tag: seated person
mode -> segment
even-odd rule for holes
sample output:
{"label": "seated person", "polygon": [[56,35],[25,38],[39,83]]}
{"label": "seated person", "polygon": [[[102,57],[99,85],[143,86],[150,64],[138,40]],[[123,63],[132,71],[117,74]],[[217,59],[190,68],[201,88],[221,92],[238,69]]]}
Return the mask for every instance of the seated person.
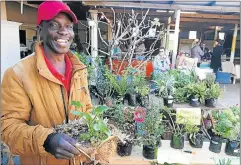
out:
{"label": "seated person", "polygon": [[170,61],[168,57],[165,53],[165,50],[162,46],[159,50],[159,54],[155,56],[157,57],[155,57],[153,63],[154,71],[154,75],[158,75],[159,74],[168,72],[170,69]]}

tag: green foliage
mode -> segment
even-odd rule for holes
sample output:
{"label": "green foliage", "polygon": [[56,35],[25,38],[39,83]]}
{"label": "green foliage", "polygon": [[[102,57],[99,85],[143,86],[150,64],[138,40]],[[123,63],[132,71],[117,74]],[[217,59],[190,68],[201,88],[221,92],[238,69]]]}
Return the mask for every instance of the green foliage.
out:
{"label": "green foliage", "polygon": [[214,120],[214,125],[213,132],[217,135],[222,136],[220,137],[226,138],[230,140],[239,140],[240,138],[240,115],[239,108],[237,107],[232,107],[228,109],[221,111],[212,111],[212,115]]}
{"label": "green foliage", "polygon": [[184,103],[188,102],[186,95],[187,91],[186,88],[178,88],[175,90],[174,101],[176,103]]}
{"label": "green foliage", "polygon": [[132,86],[130,80],[128,83],[129,73],[127,70],[124,70],[122,75],[119,77],[122,77],[118,80],[116,75],[113,74],[107,69],[106,68],[104,76],[108,79],[110,87],[112,88],[118,93],[119,97],[123,98],[126,93],[130,90],[131,90]]}
{"label": "green foliage", "polygon": [[161,139],[161,136],[164,131],[164,126],[162,122],[162,118],[163,118],[162,114],[160,114],[160,111],[159,106],[151,105],[151,107],[147,109],[145,119],[141,126],[141,130],[143,131],[143,135],[138,135],[139,144],[141,143],[144,145],[150,145],[154,146],[158,145]]}
{"label": "green foliage", "polygon": [[[216,160],[213,158],[212,158],[215,162],[216,165],[231,165],[231,161],[232,163],[231,159],[227,158],[229,159],[225,159],[225,158],[221,160],[219,159],[217,164]],[[226,162],[226,160],[227,160],[227,161]]]}
{"label": "green foliage", "polygon": [[221,88],[220,88],[219,84],[209,84],[209,87],[206,89],[205,94],[205,99],[216,99],[220,96],[221,92]]}
{"label": "green foliage", "polygon": [[156,87],[156,89],[158,89],[159,93],[158,91],[158,96],[164,98],[166,98],[171,95],[174,95],[175,89],[174,87],[175,81],[174,77],[168,74],[160,74],[160,75],[155,77],[153,81],[155,83]]}
{"label": "green foliage", "polygon": [[195,125],[194,120],[193,120],[189,118],[187,120],[186,118],[185,128],[185,132],[189,134],[189,137],[192,142],[193,143],[195,144],[196,133],[197,134],[199,130],[199,129],[197,125]]}
{"label": "green foliage", "polygon": [[[163,112],[163,117],[165,113],[166,114],[167,114],[169,120],[171,128],[171,130],[173,133],[175,135],[180,137],[180,136],[184,135],[185,132],[188,132],[194,134],[198,132],[198,128],[194,123],[194,119],[190,118],[186,118],[182,113],[177,114],[173,112],[174,111],[169,108],[165,107],[164,108],[162,112]],[[173,117],[179,118],[179,123],[178,123],[173,120],[175,118]],[[165,116],[164,119],[166,119]]]}
{"label": "green foliage", "polygon": [[192,80],[193,80],[192,76],[185,73],[179,70],[175,69],[171,70],[168,73],[169,75],[174,77],[175,81],[174,86],[176,89],[182,88],[189,84],[193,82]]}
{"label": "green foliage", "polygon": [[186,87],[187,93],[187,98],[189,98],[192,94],[195,98],[200,99],[198,100],[202,103],[204,103],[205,99],[206,89],[207,88],[205,83],[203,82],[199,82],[201,83],[194,83],[190,84]]}
{"label": "green foliage", "polygon": [[206,81],[207,87],[210,87],[213,83],[214,85],[215,81],[216,77],[214,73],[208,73],[206,76],[205,83]]}
{"label": "green foliage", "polygon": [[133,77],[133,85],[134,91],[142,96],[145,96],[149,94],[149,88],[148,84],[146,80],[145,74],[144,72],[139,70],[135,70],[135,73]]}
{"label": "green foliage", "polygon": [[[74,111],[74,109],[71,113],[73,114],[81,117],[85,122],[88,128],[88,132],[85,133],[80,135],[80,139],[84,141],[90,141],[93,146],[97,146],[104,140],[111,136],[111,132],[107,125],[107,120],[104,120],[103,117],[103,113],[107,111],[109,108],[105,106],[96,106],[90,114],[88,113],[78,111]],[[71,103],[77,107],[80,107],[78,106],[82,104],[80,103],[75,101]]]}

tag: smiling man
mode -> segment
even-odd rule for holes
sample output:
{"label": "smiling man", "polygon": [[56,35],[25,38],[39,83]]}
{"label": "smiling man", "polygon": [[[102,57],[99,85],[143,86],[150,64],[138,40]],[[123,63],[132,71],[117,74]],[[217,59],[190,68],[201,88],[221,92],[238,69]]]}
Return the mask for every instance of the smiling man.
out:
{"label": "smiling man", "polygon": [[73,158],[76,164],[81,164],[77,161],[83,161],[81,154],[74,146],[76,141],[67,135],[55,133],[52,128],[55,126],[74,119],[76,117],[69,112],[75,108],[71,106],[71,101],[80,101],[83,105],[78,111],[89,112],[92,108],[87,81],[87,68],[80,62],[78,58],[71,53],[69,49],[74,37],[73,27],[73,23],[77,23],[77,18],[67,5],[62,2],[57,1],[53,2],[46,1],[39,6],[38,13],[38,32],[42,41],[35,44],[35,53],[22,60],[18,63],[6,71],[2,83],[2,114],[1,118],[2,130],[2,141],[8,145],[12,153],[20,156],[21,165],[67,165],[72,164]]}

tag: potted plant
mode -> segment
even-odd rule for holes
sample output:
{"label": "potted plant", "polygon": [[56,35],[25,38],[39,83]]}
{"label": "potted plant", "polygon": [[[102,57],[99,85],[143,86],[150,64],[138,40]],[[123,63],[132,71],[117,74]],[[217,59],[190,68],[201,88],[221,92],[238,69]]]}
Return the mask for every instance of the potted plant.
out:
{"label": "potted plant", "polygon": [[157,96],[162,97],[164,102],[164,106],[171,107],[173,107],[174,97],[173,97],[175,90],[174,85],[175,81],[173,76],[169,76],[168,74],[165,74],[155,77],[154,83],[156,84],[156,89],[154,89],[158,91]]}
{"label": "potted plant", "polygon": [[221,89],[219,85],[220,84],[209,84],[209,86],[210,87],[206,88],[205,95],[205,106],[210,107],[215,107],[216,105],[216,101],[220,95],[221,93]]}
{"label": "potted plant", "polygon": [[203,82],[199,82],[201,83],[194,83],[190,84],[186,87],[187,93],[187,98],[189,99],[190,103],[190,105],[194,107],[197,107],[201,104],[199,103],[204,103],[205,99],[206,84]]}
{"label": "potted plant", "polygon": [[[81,151],[85,156],[91,160],[94,155],[94,160],[98,161],[100,163],[108,163],[111,157],[116,151],[117,146],[116,143],[116,137],[112,136],[112,132],[107,122],[109,120],[103,119],[103,112],[107,111],[109,108],[106,106],[97,106],[95,107],[94,107],[91,113],[87,113],[76,110],[71,112],[72,114],[77,116],[78,119],[73,120],[66,124],[56,126],[55,131],[59,133],[64,133],[75,139],[78,143],[75,145],[77,149]],[[79,102],[72,101],[72,105],[76,107],[76,109],[78,109],[83,105]],[[104,150],[107,146],[110,150]],[[98,151],[93,155],[94,151]],[[101,156],[106,154],[106,157]]]}
{"label": "potted plant", "polygon": [[225,153],[228,155],[234,156],[238,156],[241,154],[236,150],[239,149],[240,141],[240,109],[238,106],[234,106],[223,112],[226,117],[230,122],[230,123],[225,126],[230,128],[228,130],[223,136],[229,141],[227,141],[225,149]]}
{"label": "potted plant", "polygon": [[116,125],[116,126],[122,133],[120,135],[119,139],[117,147],[117,151],[118,155],[123,156],[127,156],[131,155],[132,148],[133,142],[134,137],[135,139],[135,124],[134,115],[135,109],[131,107],[125,107],[121,104],[120,104],[116,106],[114,112],[113,120]]}
{"label": "potted plant", "polygon": [[229,154],[234,154],[235,145],[237,147],[239,139],[240,128],[239,117],[239,108],[233,107],[226,110],[220,111],[212,111],[212,115],[214,122],[213,128],[212,131],[214,135],[212,136],[209,148],[209,150],[216,153],[220,153],[222,144],[222,139],[228,139],[228,141],[226,147],[226,153]]}
{"label": "potted plant", "polygon": [[142,153],[145,158],[148,159],[155,159],[157,158],[157,154],[158,146],[160,146],[161,142],[161,136],[164,131],[164,127],[162,123],[162,116],[159,111],[160,111],[158,106],[151,105],[147,110],[146,113],[143,124],[141,126],[143,133],[142,135],[138,135],[137,140],[138,138],[138,145],[143,144],[143,149]]}
{"label": "potted plant", "polygon": [[[176,116],[176,114],[172,112],[172,110],[166,107],[163,110],[164,113],[168,115],[168,119],[170,120],[170,124],[172,131],[171,144],[170,144],[172,148],[177,149],[183,149],[184,147],[184,141],[185,125],[183,124],[179,124],[174,122],[174,120]],[[177,116],[180,117],[182,116]]]}
{"label": "potted plant", "polygon": [[115,75],[112,73],[107,69],[106,69],[104,74],[107,79],[109,82],[110,87],[114,90],[115,95],[117,98],[117,103],[124,103],[124,98],[127,93],[131,90],[131,85],[132,87],[131,81],[130,79],[128,70],[124,70],[122,71],[122,75]]}
{"label": "potted plant", "polygon": [[203,138],[204,140],[203,134],[202,130],[201,132],[197,125],[194,124],[193,120],[189,119],[187,119],[187,121],[185,125],[185,130],[188,136],[188,138],[190,145],[194,148],[202,148],[203,144]]}
{"label": "potted plant", "polygon": [[136,103],[140,106],[144,107],[148,106],[149,102],[149,87],[145,77],[145,74],[141,71],[136,69],[136,73],[133,76],[133,88],[134,92],[136,95]]}

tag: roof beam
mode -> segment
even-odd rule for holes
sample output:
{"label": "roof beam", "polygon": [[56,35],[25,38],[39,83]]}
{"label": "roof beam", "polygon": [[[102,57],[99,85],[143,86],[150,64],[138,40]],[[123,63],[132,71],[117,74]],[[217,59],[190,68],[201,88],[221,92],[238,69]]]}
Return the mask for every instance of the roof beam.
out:
{"label": "roof beam", "polygon": [[[205,18],[207,19],[211,18],[216,19],[227,19],[240,20],[240,16],[238,15],[230,15],[208,14],[195,14],[181,13],[181,17],[192,18]],[[162,13],[154,11],[149,11],[148,14],[148,16],[152,16],[150,15],[156,16],[160,16],[167,17],[171,15],[171,13]],[[124,9],[114,9],[115,13],[130,13],[133,11],[130,9],[126,9],[122,8]],[[111,13],[112,15],[113,11],[109,8],[102,8],[97,10],[100,12],[109,13]],[[146,11],[147,10],[134,9],[135,13],[145,13]]]}
{"label": "roof beam", "polygon": [[171,4],[173,5],[167,4],[161,4],[143,3],[125,2],[108,2],[104,0],[102,1],[90,1],[84,0],[81,2],[85,5],[92,6],[103,6],[122,7],[137,8],[162,9],[167,9],[174,10],[178,9],[183,10],[196,11],[200,11],[219,12],[224,12],[222,13],[229,12],[240,12],[240,7],[230,7],[216,6],[212,6],[206,7],[208,6],[192,5],[185,5]]}
{"label": "roof beam", "polygon": [[210,6],[215,6],[216,5],[216,1],[212,1],[207,5]]}
{"label": "roof beam", "polygon": [[[149,17],[150,15],[157,16],[169,16],[170,14],[171,13],[167,14],[169,13],[159,13],[155,11],[149,11],[148,14]],[[114,9],[115,13],[132,13],[132,10],[130,9],[126,9],[122,8],[124,9]],[[109,8],[101,8],[97,10],[100,12],[109,13],[111,13],[112,15],[113,11]],[[142,10],[139,9],[135,10],[137,9],[133,10],[136,12],[134,13],[139,13],[141,14],[143,12],[145,14],[147,10],[146,9]]]}
{"label": "roof beam", "polygon": [[181,17],[192,18],[199,18],[214,19],[227,19],[240,20],[240,16],[238,15],[226,15],[210,14],[188,14],[184,13],[182,14],[181,12]]}
{"label": "roof beam", "polygon": [[193,18],[181,18],[180,21],[183,22],[199,22],[208,23],[212,23],[216,24],[216,23],[231,24],[240,24],[240,21],[236,20],[225,20],[211,19],[207,19]]}

